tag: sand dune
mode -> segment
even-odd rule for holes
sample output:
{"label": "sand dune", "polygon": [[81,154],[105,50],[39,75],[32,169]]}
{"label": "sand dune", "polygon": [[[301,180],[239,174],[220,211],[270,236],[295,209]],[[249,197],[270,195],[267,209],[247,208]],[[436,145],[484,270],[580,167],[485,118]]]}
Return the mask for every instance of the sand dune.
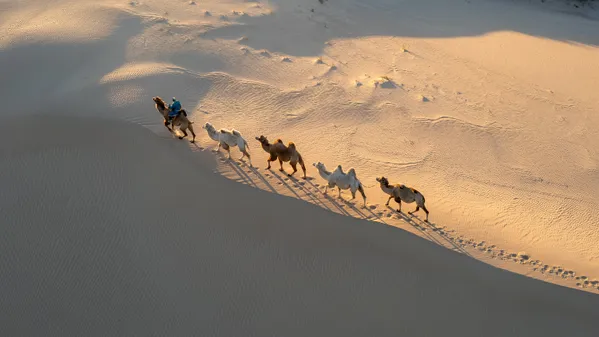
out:
{"label": "sand dune", "polygon": [[[182,143],[158,137],[137,125],[92,118],[34,116],[1,119],[2,204],[4,211],[1,264],[2,276],[2,335],[90,336],[129,335],[305,336],[310,335],[359,336],[433,335],[464,336],[597,336],[596,310],[599,300],[596,295],[554,285],[497,269],[393,227],[339,215],[296,200],[235,183],[212,172],[212,157]],[[23,125],[33,125],[45,135],[43,142],[20,131]]]}
{"label": "sand dune", "polygon": [[[260,335],[395,335],[400,331],[413,335],[596,335],[596,315],[591,310],[599,290],[598,152],[599,16],[594,9],[569,7],[555,0],[542,4],[504,0],[456,1],[319,1],[305,0],[149,1],[0,0],[0,59],[2,114],[2,211],[7,214],[1,261],[4,280],[3,303],[9,334],[36,334],[33,329],[51,334],[167,334]],[[295,142],[307,163],[309,179],[300,180],[264,170],[267,157],[253,137],[261,135]],[[361,200],[342,200],[322,195],[324,183],[311,164],[318,161],[355,169],[368,194],[368,208],[360,208]],[[431,223],[392,211],[374,178],[382,175],[420,190],[426,197]],[[177,141],[166,131],[150,97],[179,98],[197,127],[198,144]],[[254,167],[207,152],[217,146],[200,127],[207,120],[216,126],[239,129],[249,141]]]}

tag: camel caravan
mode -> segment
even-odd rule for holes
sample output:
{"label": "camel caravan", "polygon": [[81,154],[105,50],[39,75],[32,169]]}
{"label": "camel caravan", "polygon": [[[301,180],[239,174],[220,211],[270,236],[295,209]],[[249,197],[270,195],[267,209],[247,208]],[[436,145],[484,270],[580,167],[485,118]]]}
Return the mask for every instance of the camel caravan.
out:
{"label": "camel caravan", "polygon": [[[291,142],[285,145],[281,139],[277,139],[272,144],[265,135],[254,138],[260,143],[262,148],[268,155],[266,169],[271,170],[271,163],[278,160],[280,167],[279,171],[284,172],[283,163],[288,162],[294,172],[286,174],[291,178],[297,171],[298,163],[303,170],[303,178],[306,179],[306,169],[303,158],[297,149],[295,143]],[[366,207],[366,197],[363,184],[358,178],[355,169],[351,168],[345,173],[341,165],[337,165],[334,171],[329,171],[322,162],[313,163],[319,174],[327,183],[323,194],[327,194],[329,188],[338,188],[338,198],[342,199],[341,190],[349,190],[353,201],[356,197],[356,192],[360,192],[363,199],[363,207]],[[192,126],[193,122],[187,118],[187,112],[181,108],[180,102],[173,97],[173,102],[169,106],[160,96],[153,97],[156,109],[163,117],[166,128],[180,139],[188,136],[186,130],[190,131],[193,137],[191,143],[195,142],[196,135]],[[407,203],[416,203],[416,209],[407,213],[411,215],[422,208],[426,215],[425,221],[428,222],[429,212],[425,205],[425,198],[420,192],[413,188],[400,184],[391,185],[385,176],[375,178],[382,191],[389,196],[385,206],[389,206],[391,199],[398,203],[397,212],[401,213],[402,202]],[[210,139],[218,143],[218,148],[213,152],[219,152],[221,147],[227,151],[227,159],[231,159],[230,149],[236,146],[243,155],[238,159],[242,161],[245,156],[249,159],[249,167],[253,167],[249,150],[249,144],[239,131],[232,129],[216,129],[211,123],[207,122],[202,127],[207,133]],[[178,126],[183,135],[178,137],[174,126]]]}

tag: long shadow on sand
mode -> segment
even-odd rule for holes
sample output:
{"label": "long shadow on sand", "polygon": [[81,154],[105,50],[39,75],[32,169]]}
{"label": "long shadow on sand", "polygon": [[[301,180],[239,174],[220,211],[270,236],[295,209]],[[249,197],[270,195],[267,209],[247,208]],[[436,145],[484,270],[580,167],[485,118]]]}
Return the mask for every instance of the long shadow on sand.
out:
{"label": "long shadow on sand", "polygon": [[[255,166],[251,167],[245,162],[238,162],[233,159],[226,159],[222,153],[220,161],[225,168],[234,175],[231,178],[256,188],[260,188],[276,194],[288,195],[313,204],[330,211],[343,215],[360,219],[380,222],[387,225],[392,225],[385,217],[375,213],[370,207],[363,207],[353,201],[337,197],[337,191],[331,190],[332,194],[324,194],[319,184],[314,184],[314,177],[300,178],[293,176],[289,177],[286,173],[280,172],[276,169],[263,171]],[[416,230],[425,238],[435,243],[466,255],[472,255],[445,235],[444,231],[440,230],[436,224],[424,222],[416,217],[397,212],[388,205],[386,217],[390,221],[395,214],[396,219],[409,225]]]}

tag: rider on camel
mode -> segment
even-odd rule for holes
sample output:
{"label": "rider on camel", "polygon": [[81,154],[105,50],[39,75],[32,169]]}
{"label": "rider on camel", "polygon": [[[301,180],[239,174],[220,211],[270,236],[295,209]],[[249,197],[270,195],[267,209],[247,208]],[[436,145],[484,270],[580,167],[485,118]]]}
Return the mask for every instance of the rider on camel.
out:
{"label": "rider on camel", "polygon": [[177,116],[179,113],[182,107],[180,102],[174,97],[172,99],[173,103],[171,104],[169,104],[169,110],[170,110],[168,115],[169,117],[169,119],[171,119]]}

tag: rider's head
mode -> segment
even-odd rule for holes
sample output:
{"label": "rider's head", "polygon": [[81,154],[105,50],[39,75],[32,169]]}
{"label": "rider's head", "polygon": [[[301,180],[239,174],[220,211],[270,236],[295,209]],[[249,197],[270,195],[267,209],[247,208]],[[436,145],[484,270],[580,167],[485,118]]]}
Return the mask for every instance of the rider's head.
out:
{"label": "rider's head", "polygon": [[172,101],[175,102],[176,100],[175,96],[174,98],[173,96]]}

